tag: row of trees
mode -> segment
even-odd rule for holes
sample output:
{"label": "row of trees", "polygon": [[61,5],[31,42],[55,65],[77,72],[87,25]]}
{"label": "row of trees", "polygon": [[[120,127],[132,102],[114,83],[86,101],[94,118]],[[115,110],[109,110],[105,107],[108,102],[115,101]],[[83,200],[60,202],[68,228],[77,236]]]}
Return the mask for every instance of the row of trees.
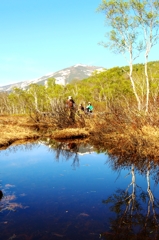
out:
{"label": "row of trees", "polygon": [[[25,90],[18,88],[14,88],[11,93],[1,92],[0,95],[0,114],[26,114],[37,111],[40,112],[52,112],[57,104],[64,104],[68,96],[71,95],[74,99],[77,106],[82,102],[85,106],[90,100],[92,103],[96,111],[109,111],[112,107],[117,106],[122,106],[122,108],[130,108],[135,107],[135,99],[131,85],[128,77],[126,73],[129,67],[116,67],[105,71],[99,74],[99,73],[94,72],[92,76],[87,79],[79,81],[73,81],[72,83],[65,86],[59,85],[55,83],[55,79],[53,78],[48,79],[47,86],[44,86],[36,84],[31,85]],[[158,109],[159,81],[159,62],[149,62],[148,65],[149,71],[148,71],[150,90],[149,96],[151,100],[151,107]],[[145,85],[143,80],[144,76],[144,64],[138,64],[134,66],[133,77],[137,81],[135,81],[137,92],[140,97],[141,106],[145,107]]]}

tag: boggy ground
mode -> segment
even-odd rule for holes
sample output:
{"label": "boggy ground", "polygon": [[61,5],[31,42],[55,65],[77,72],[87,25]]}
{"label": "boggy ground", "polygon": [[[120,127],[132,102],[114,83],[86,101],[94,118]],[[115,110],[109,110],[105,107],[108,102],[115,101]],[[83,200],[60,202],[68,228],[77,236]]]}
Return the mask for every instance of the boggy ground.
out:
{"label": "boggy ground", "polygon": [[0,149],[4,149],[12,145],[28,142],[34,141],[39,138],[45,137],[58,138],[56,139],[67,138],[84,138],[89,136],[89,131],[88,131],[84,128],[80,128],[76,127],[70,128],[72,127],[62,130],[57,130],[56,127],[53,122],[51,123],[50,123],[47,118],[46,121],[36,122],[32,120],[29,116],[11,115],[0,115]]}
{"label": "boggy ground", "polygon": [[17,116],[3,115],[1,116],[0,117],[0,148],[6,148],[15,142],[20,140],[24,140],[35,139],[39,137],[39,135],[35,128],[36,126],[31,123],[27,117]]}
{"label": "boggy ground", "polygon": [[34,141],[39,138],[46,137],[54,138],[58,140],[63,139],[75,139],[79,138],[84,140],[88,139],[89,143],[90,143],[99,151],[103,151],[107,150],[110,155],[115,155],[118,157],[125,156],[129,159],[135,159],[137,155],[142,159],[154,159],[159,161],[159,128],[146,123],[138,124],[138,126],[134,123],[126,123],[122,121],[121,122],[117,121],[118,119],[110,116],[106,116],[93,117],[85,120],[85,125],[81,127],[75,124],[63,129],[58,129],[53,122],[48,121],[50,120],[43,121],[38,123],[34,121],[28,116],[20,116],[0,115],[0,150],[9,147],[10,145],[17,144]]}

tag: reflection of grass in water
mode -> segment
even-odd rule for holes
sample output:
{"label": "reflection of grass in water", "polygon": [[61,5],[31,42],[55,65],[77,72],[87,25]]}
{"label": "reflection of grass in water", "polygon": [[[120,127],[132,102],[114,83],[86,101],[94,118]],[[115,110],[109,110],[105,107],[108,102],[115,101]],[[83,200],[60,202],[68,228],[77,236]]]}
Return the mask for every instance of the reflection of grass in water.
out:
{"label": "reflection of grass in water", "polygon": [[25,208],[22,206],[23,205],[15,202],[10,202],[16,199],[16,197],[13,193],[13,195],[4,196],[1,201],[0,212],[2,212],[6,210],[12,211],[16,211],[16,208]]}
{"label": "reflection of grass in water", "polygon": [[[2,191],[0,189],[0,201],[1,199],[0,208],[0,212],[2,212],[6,210],[11,211],[16,211],[17,207],[18,208],[24,209],[28,207],[23,207],[21,203],[11,202],[16,199],[16,198],[15,194],[8,195],[4,195]],[[6,189],[7,189],[11,187],[14,187],[14,185],[8,184],[5,185]]]}

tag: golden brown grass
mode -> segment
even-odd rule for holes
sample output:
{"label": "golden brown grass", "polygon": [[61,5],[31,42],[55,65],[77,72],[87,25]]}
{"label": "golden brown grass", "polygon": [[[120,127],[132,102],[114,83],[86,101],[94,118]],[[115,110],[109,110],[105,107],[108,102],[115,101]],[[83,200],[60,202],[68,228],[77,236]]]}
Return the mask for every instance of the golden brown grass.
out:
{"label": "golden brown grass", "polygon": [[23,142],[24,140],[26,141],[39,138],[44,136],[61,139],[81,138],[85,138],[89,136],[89,131],[88,131],[84,128],[77,128],[77,127],[60,130],[55,130],[55,125],[48,122],[37,123],[32,120],[29,116],[12,116],[6,115],[8,116],[0,116],[0,149],[5,148],[11,145],[11,144]]}
{"label": "golden brown grass", "polygon": [[1,116],[0,119],[0,148],[11,145],[14,142],[18,140],[31,139],[39,137],[39,136],[38,132],[30,128],[30,125],[26,122],[29,120],[25,117],[22,117],[18,116],[18,117],[5,116]]}
{"label": "golden brown grass", "polygon": [[47,136],[56,139],[61,139],[62,141],[66,139],[88,139],[89,137],[89,142],[99,150],[100,149],[106,150],[111,154],[118,156],[124,155],[123,156],[131,157],[135,159],[137,155],[138,156],[143,159],[146,158],[151,158],[159,160],[159,128],[148,124],[140,124],[140,127],[138,127],[134,124],[121,123],[117,123],[117,120],[108,116],[101,118],[96,117],[88,119],[85,119],[85,127],[79,127],[78,124],[74,126],[60,130],[55,128],[55,126],[50,124],[49,122],[37,123],[32,120],[27,116],[0,116],[0,147],[1,149],[8,146],[12,144],[18,144],[24,141],[31,141],[38,138]]}
{"label": "golden brown grass", "polygon": [[57,139],[64,139],[79,138],[84,138],[89,137],[90,133],[89,135],[89,131],[84,128],[66,128],[68,129],[64,129],[59,131],[59,130],[54,132],[53,135],[54,138]]}
{"label": "golden brown grass", "polygon": [[108,153],[112,156],[116,156],[121,159],[123,159],[120,161],[126,161],[131,159],[132,162],[148,159],[159,161],[159,128],[154,127],[147,125],[145,126],[144,126],[140,129],[134,129],[134,128],[130,126],[126,126],[122,128],[122,133],[120,128],[120,131],[104,132],[100,134],[99,135],[97,131],[96,130],[94,134],[90,136],[91,142],[92,144],[96,146],[98,150],[107,150]]}

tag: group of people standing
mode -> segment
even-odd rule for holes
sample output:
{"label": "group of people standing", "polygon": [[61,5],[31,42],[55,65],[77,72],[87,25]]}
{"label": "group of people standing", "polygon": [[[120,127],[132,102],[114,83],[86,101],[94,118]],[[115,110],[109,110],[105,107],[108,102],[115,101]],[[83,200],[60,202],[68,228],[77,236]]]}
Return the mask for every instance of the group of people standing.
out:
{"label": "group of people standing", "polygon": [[92,114],[93,110],[93,106],[92,106],[91,102],[88,102],[88,106],[87,104],[86,108],[82,105],[84,104],[80,104],[78,108],[76,106],[75,102],[71,96],[69,96],[66,103],[67,103],[67,106],[70,111],[70,118],[74,120],[75,118],[75,114],[76,110],[77,110],[79,114],[84,114],[82,113],[88,114]]}
{"label": "group of people standing", "polygon": [[79,106],[79,110],[80,110],[86,113],[92,113],[93,111],[93,107],[91,103],[92,102],[88,102],[88,106],[87,104],[86,108],[84,108],[83,104],[80,104]]}

